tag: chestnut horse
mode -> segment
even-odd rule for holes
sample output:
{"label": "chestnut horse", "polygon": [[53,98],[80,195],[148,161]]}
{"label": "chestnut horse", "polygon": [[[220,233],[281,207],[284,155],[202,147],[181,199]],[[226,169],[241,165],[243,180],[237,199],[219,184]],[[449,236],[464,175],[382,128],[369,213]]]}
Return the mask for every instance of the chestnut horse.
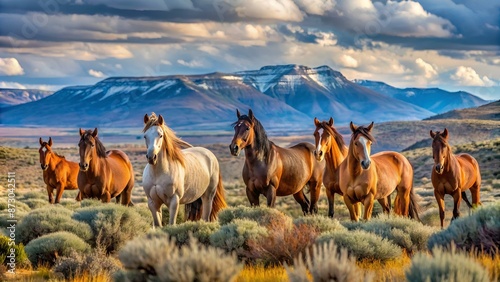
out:
{"label": "chestnut horse", "polygon": [[[162,115],[157,116],[153,112],[150,116],[144,115],[144,136],[147,148],[147,156],[148,162],[143,173],[143,187],[148,199],[148,205],[154,219],[154,226],[161,226],[162,219],[161,206],[165,203],[169,209],[169,224],[175,224],[180,203],[185,205],[189,220],[197,220],[201,218],[206,221],[215,221],[219,211],[226,207],[222,177],[218,161],[215,155],[207,149],[200,147],[194,147],[177,137],[173,131],[165,124]],[[187,148],[181,151],[181,147]]]}
{"label": "chestnut horse", "polygon": [[90,130],[85,131],[80,129],[79,153],[80,157],[80,171],[78,175],[78,185],[82,198],[94,198],[101,199],[102,202],[110,202],[111,198],[116,197],[117,204],[121,200],[121,204],[132,206],[131,196],[134,185],[134,174],[131,162],[126,154],[119,150],[113,150],[107,151],[101,142],[98,137],[98,130],[96,127],[94,131]]}
{"label": "chestnut horse", "polygon": [[407,159],[402,155],[396,152],[387,151],[377,153],[370,157],[371,145],[373,141],[375,141],[371,133],[373,126],[373,121],[368,127],[360,126],[355,126],[351,121],[350,126],[352,133],[348,154],[346,160],[341,164],[339,174],[340,188],[344,195],[344,201],[350,212],[351,220],[357,221],[358,217],[355,212],[353,205],[360,202],[365,206],[363,219],[370,220],[375,199],[379,201],[384,208],[391,204],[387,202],[387,198],[395,189],[397,192],[394,205],[395,214],[408,216],[418,219],[418,208],[413,187],[413,168]]}
{"label": "chestnut horse", "polygon": [[[262,193],[267,199],[267,204],[270,208],[275,206],[276,196],[283,196],[292,195],[301,206],[303,213],[317,213],[317,203],[319,196],[325,164],[316,160],[314,156],[314,146],[309,143],[300,143],[289,148],[281,148],[269,140],[265,131],[259,120],[254,115],[251,109],[247,115],[243,115],[237,110],[237,121],[233,124],[235,132],[233,139],[229,147],[232,155],[238,156],[241,150],[245,150],[245,162],[242,174],[246,187],[247,198],[252,206],[259,206],[259,197]],[[303,190],[306,184],[309,185],[311,202],[306,197]]]}
{"label": "chestnut horse", "polygon": [[[434,166],[432,170],[431,180],[434,188],[434,194],[439,207],[439,211],[441,227],[443,228],[443,224],[445,213],[444,195],[449,194],[454,198],[453,220],[460,216],[459,208],[462,197],[469,207],[474,207],[481,205],[480,198],[480,193],[481,177],[478,163],[475,158],[470,155],[465,153],[454,155],[448,143],[448,131],[445,127],[443,133],[430,131],[430,135],[433,139],[432,148],[434,162]],[[470,189],[472,196],[472,206],[467,198],[465,191]]]}
{"label": "chestnut horse", "polygon": [[[40,143],[39,154],[41,167],[43,171],[43,178],[46,185],[49,203],[55,203],[59,203],[65,189],[68,190],[78,190],[77,181],[79,167],[76,162],[67,161],[64,156],[61,156],[52,151],[53,142],[50,136],[48,142],[44,142],[40,136],[39,143]],[[80,201],[80,194],[79,192],[75,200]],[[55,202],[54,202],[53,195],[54,189],[56,192]]]}
{"label": "chestnut horse", "polygon": [[[344,140],[341,134],[333,127],[334,121],[332,117],[330,117],[329,121],[324,121],[320,122],[316,117],[314,121],[316,128],[314,132],[316,150],[314,152],[316,159],[319,161],[326,160],[326,166],[323,177],[323,183],[325,187],[328,201],[328,217],[334,217],[334,203],[335,193],[344,196],[339,186],[339,167],[346,157],[348,152],[348,148],[345,144]],[[358,202],[356,210],[355,211],[360,215],[361,206]]]}

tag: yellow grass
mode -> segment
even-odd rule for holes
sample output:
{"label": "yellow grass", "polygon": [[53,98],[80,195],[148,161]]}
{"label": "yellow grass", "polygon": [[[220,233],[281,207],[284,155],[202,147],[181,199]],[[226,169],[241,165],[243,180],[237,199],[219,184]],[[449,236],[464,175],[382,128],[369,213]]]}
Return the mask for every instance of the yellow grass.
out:
{"label": "yellow grass", "polygon": [[403,253],[402,257],[395,260],[385,262],[375,261],[361,261],[357,263],[359,268],[364,271],[373,273],[374,281],[405,281],[405,273],[406,269],[410,266],[411,262],[411,258],[407,254]]}
{"label": "yellow grass", "polygon": [[282,267],[276,267],[266,268],[263,266],[246,266],[239,274],[236,280],[238,282],[267,282],[265,281],[273,282],[288,281],[288,277],[284,268]]}
{"label": "yellow grass", "polygon": [[497,253],[496,256],[492,257],[488,255],[482,254],[475,258],[479,263],[485,267],[485,268],[489,273],[490,277],[490,281],[500,281],[500,253]]}

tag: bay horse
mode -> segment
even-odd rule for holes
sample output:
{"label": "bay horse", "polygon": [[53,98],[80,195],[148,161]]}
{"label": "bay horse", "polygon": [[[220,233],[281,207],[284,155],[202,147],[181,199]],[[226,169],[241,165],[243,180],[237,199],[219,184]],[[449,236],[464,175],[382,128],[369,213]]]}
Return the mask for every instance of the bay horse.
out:
{"label": "bay horse", "polygon": [[120,150],[113,150],[107,151],[98,137],[98,129],[84,131],[81,127],[79,132],[81,138],[79,142],[80,168],[78,176],[78,185],[82,198],[95,198],[99,199],[104,203],[110,202],[111,198],[116,197],[117,204],[121,200],[122,205],[134,206],[131,200],[132,190],[134,186],[134,174],[131,162],[126,154]]}
{"label": "bay horse", "polygon": [[[283,196],[292,195],[300,205],[304,214],[318,212],[317,202],[319,198],[325,164],[323,161],[317,161],[314,155],[314,145],[305,142],[297,144],[289,148],[281,148],[269,140],[263,126],[250,109],[247,115],[241,115],[238,109],[236,112],[238,120],[233,124],[235,133],[229,148],[232,155],[238,156],[243,148],[245,152],[245,162],[242,174],[246,187],[246,193],[251,206],[260,206],[259,197],[262,193],[267,199],[267,205],[274,208],[276,196]],[[306,184],[309,185],[311,202],[306,197],[303,190]]]}
{"label": "bay horse", "polygon": [[[41,137],[39,139],[40,146],[39,153],[41,167],[43,171],[43,177],[48,195],[48,200],[52,205],[53,203],[58,204],[63,194],[64,190],[78,190],[77,180],[79,169],[79,165],[75,162],[67,161],[64,156],[59,155],[52,150],[53,141],[50,136],[48,142],[43,141]],[[76,197],[77,201],[81,201],[80,192]],[[55,189],[55,202],[53,197],[54,191]]]}
{"label": "bay horse", "polygon": [[175,225],[180,203],[185,205],[189,220],[197,220],[201,217],[204,221],[212,221],[216,219],[219,211],[226,207],[222,176],[216,156],[206,148],[194,147],[177,137],[173,131],[166,125],[162,116],[152,112],[151,116],[145,115],[143,129],[147,152],[146,156],[148,161],[143,173],[143,187],[148,199],[148,205],[154,219],[154,226],[162,226],[162,220],[161,205],[166,204],[169,209],[169,225]]}
{"label": "bay horse", "polygon": [[375,199],[381,202],[382,208],[391,204],[387,202],[387,198],[395,189],[397,192],[394,205],[394,212],[399,215],[409,216],[419,220],[418,213],[418,207],[413,187],[413,168],[407,159],[400,153],[389,151],[380,152],[370,157],[371,145],[375,140],[371,133],[374,123],[372,122],[368,127],[360,126],[355,126],[351,121],[350,126],[352,133],[347,157],[340,167],[339,174],[339,178],[340,188],[344,195],[344,201],[348,208],[350,213],[351,220],[358,221],[358,217],[353,206],[356,203],[360,202],[365,206],[363,220],[370,220]]}
{"label": "bay horse", "polygon": [[[481,175],[478,163],[476,159],[470,155],[465,153],[454,155],[448,141],[448,130],[445,128],[443,132],[434,132],[430,129],[430,135],[432,139],[432,148],[434,163],[432,171],[431,179],[434,189],[434,194],[438,204],[440,218],[441,228],[443,228],[443,224],[445,213],[444,195],[448,194],[454,198],[453,220],[459,217],[460,213],[459,208],[462,197],[469,208],[481,205],[480,198]],[[470,189],[472,197],[472,206],[470,203],[465,192]]]}
{"label": "bay horse", "polygon": [[[316,127],[314,132],[315,142],[315,148],[314,155],[318,161],[326,160],[326,165],[322,181],[325,187],[328,203],[328,217],[334,217],[334,202],[335,194],[343,195],[339,185],[339,167],[346,157],[348,152],[348,148],[345,144],[343,137],[333,126],[334,122],[333,118],[331,116],[329,120],[320,122],[317,118],[314,118],[314,123]],[[358,203],[355,210],[359,215],[361,210],[361,205]]]}

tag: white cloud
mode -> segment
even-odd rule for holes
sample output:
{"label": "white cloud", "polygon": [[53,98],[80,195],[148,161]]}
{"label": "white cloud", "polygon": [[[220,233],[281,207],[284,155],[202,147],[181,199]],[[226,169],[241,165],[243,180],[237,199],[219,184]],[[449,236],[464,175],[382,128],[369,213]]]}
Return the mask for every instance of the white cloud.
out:
{"label": "white cloud", "polygon": [[340,63],[341,63],[343,67],[352,68],[357,68],[358,66],[359,65],[357,60],[351,56],[345,54],[340,57]]}
{"label": "white cloud", "polygon": [[176,62],[180,64],[191,68],[201,67],[204,65],[201,62],[196,60],[186,61],[182,59],[180,59]]}
{"label": "white cloud", "polygon": [[314,35],[320,36],[316,40],[317,43],[322,46],[334,46],[337,44],[337,40],[336,36],[333,33],[319,32]]}
{"label": "white cloud", "polygon": [[19,75],[23,75],[24,74],[24,70],[23,69],[19,63],[16,58],[0,58],[0,74],[3,74],[9,76]]}
{"label": "white cloud", "polygon": [[91,69],[88,72],[88,74],[92,76],[97,78],[101,78],[105,76],[104,73],[100,72],[102,71],[98,71]]}
{"label": "white cloud", "polygon": [[331,11],[335,6],[335,0],[295,0],[295,2],[301,9],[302,10],[309,14],[316,15],[323,15],[329,11]]}
{"label": "white cloud", "polygon": [[50,91],[55,91],[60,89],[62,87],[59,85],[51,85],[27,84],[23,84],[16,82],[12,82],[0,81],[0,88],[24,89],[34,89]]}
{"label": "white cloud", "polygon": [[414,61],[423,72],[425,78],[429,79],[433,78],[438,75],[438,73],[436,69],[430,64],[426,62],[422,59],[420,58],[418,58]]}
{"label": "white cloud", "polygon": [[172,65],[172,64],[169,60],[163,59],[159,61],[161,62],[160,63],[164,65]]}
{"label": "white cloud", "polygon": [[295,3],[291,0],[226,0],[226,4],[234,8],[237,15],[242,18],[271,19],[285,21],[302,21],[303,17],[302,13]]}
{"label": "white cloud", "polygon": [[480,77],[480,75],[472,68],[471,67],[459,66],[454,74],[451,75],[451,79],[457,81],[460,85],[465,86],[493,86],[495,83],[486,76]]}
{"label": "white cloud", "polygon": [[19,83],[15,82],[10,82],[0,81],[0,88],[5,88],[22,89],[28,89],[25,86]]}

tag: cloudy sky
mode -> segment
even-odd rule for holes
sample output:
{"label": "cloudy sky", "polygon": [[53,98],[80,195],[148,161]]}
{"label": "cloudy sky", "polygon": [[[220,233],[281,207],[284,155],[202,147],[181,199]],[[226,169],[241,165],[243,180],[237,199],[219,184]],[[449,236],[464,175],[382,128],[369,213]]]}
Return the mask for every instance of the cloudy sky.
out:
{"label": "cloudy sky", "polygon": [[91,84],[110,76],[152,76],[174,74],[193,74],[217,71],[226,72],[260,68],[265,65],[280,64],[300,64],[313,67],[327,65],[342,72],[348,79],[367,79],[383,81],[398,87],[439,87],[449,90],[467,90],[485,99],[500,99],[500,1],[480,0],[441,0],[397,1],[341,0],[152,0],[145,1],[129,0],[112,1],[97,0],[0,0],[0,87],[59,89],[66,85]]}

